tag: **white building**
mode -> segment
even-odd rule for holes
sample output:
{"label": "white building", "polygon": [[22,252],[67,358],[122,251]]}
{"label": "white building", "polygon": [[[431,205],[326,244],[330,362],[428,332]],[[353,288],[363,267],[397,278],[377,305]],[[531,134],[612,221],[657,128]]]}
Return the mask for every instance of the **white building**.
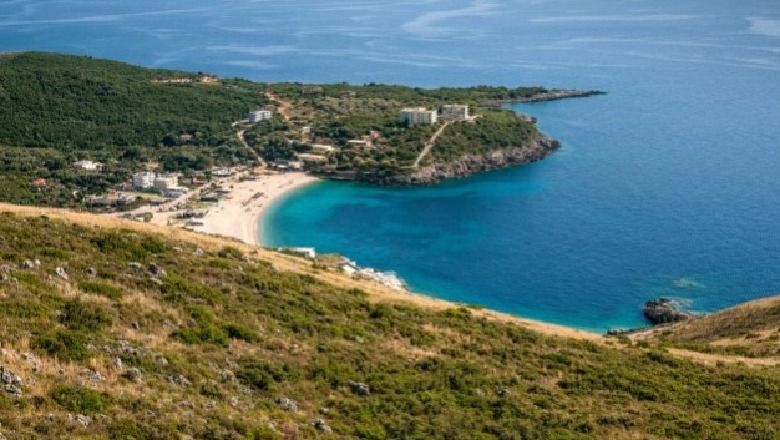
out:
{"label": "white building", "polygon": [[269,110],[257,110],[249,112],[248,118],[248,122],[251,124],[271,119],[273,113]]}
{"label": "white building", "polygon": [[333,153],[336,149],[332,146],[319,144],[315,144],[311,146],[314,153],[325,154]]}
{"label": "white building", "polygon": [[298,153],[296,155],[298,160],[304,163],[304,164],[309,163],[323,163],[328,161],[327,157],[321,155],[306,153]]}
{"label": "white building", "polygon": [[454,120],[459,119],[467,119],[469,116],[469,107],[466,105],[444,105],[441,109],[440,117],[446,119],[450,119]]}
{"label": "white building", "polygon": [[133,188],[140,189],[149,189],[154,187],[155,177],[156,179],[156,173],[151,171],[145,171],[143,172],[139,172],[133,175],[132,180],[132,184]]}
{"label": "white building", "polygon": [[177,176],[157,175],[153,180],[153,187],[158,190],[162,191],[179,188]]}
{"label": "white building", "polygon": [[79,168],[90,171],[99,171],[103,169],[103,164],[99,162],[95,162],[88,160],[82,160],[73,163],[73,166]]}
{"label": "white building", "polygon": [[428,124],[427,125],[435,124],[437,120],[437,112],[434,110],[428,110],[423,107],[419,107],[415,108],[403,108],[399,115],[400,122],[410,125]]}

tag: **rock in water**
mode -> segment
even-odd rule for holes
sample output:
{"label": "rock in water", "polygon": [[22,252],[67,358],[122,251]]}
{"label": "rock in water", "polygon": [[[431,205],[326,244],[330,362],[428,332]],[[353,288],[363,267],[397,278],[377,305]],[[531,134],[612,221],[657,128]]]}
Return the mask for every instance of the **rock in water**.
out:
{"label": "rock in water", "polygon": [[673,301],[667,298],[659,298],[653,300],[647,301],[644,306],[643,311],[644,316],[654,325],[676,322],[686,320],[694,316],[690,313],[678,310]]}

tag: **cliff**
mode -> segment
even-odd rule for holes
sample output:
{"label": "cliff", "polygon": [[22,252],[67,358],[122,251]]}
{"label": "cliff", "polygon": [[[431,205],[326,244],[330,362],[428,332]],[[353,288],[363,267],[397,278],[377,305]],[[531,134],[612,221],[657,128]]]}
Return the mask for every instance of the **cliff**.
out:
{"label": "cliff", "polygon": [[356,175],[356,180],[379,185],[399,186],[429,185],[438,183],[446,179],[467,177],[476,173],[520,165],[540,160],[561,146],[560,143],[540,133],[535,139],[517,147],[495,150],[482,154],[465,154],[455,160],[446,162],[438,161],[423,167],[411,174],[379,177],[374,175]]}

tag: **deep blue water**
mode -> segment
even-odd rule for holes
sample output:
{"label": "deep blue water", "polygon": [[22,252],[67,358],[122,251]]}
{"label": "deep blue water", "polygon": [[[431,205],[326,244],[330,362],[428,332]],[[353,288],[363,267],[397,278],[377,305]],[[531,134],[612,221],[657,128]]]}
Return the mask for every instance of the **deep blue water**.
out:
{"label": "deep blue water", "polygon": [[691,310],[710,311],[780,291],[780,111],[780,9],[775,1],[580,1],[574,0],[482,1],[447,0],[415,1],[341,0],[287,3],[257,0],[77,1],[0,0],[0,50],[51,50],[119,59],[143,65],[204,71],[259,80],[382,82],[426,86],[487,84],[560,86],[608,90],[606,96],[517,107],[538,117],[542,129],[565,144],[561,151],[542,162],[427,188],[381,189],[329,182],[306,188],[277,205],[265,224],[265,241],[272,245],[305,245],[346,254],[364,265],[397,271],[416,291],[590,330],[641,324],[640,304],[660,294],[689,300]]}

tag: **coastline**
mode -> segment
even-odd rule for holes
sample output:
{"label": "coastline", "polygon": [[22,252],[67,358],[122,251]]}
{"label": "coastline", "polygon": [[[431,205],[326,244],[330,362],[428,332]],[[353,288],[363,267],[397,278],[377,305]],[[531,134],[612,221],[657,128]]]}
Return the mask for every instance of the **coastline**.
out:
{"label": "coastline", "polygon": [[[292,271],[309,274],[323,281],[333,283],[346,288],[359,288],[369,293],[369,299],[376,301],[388,301],[396,303],[403,303],[427,309],[440,310],[463,307],[461,304],[410,291],[398,291],[371,281],[353,278],[343,273],[314,270],[309,261],[299,257],[284,254],[262,248],[259,244],[242,240],[233,236],[217,237],[153,222],[147,223],[111,216],[55,208],[28,206],[0,203],[0,212],[6,212],[26,217],[37,217],[42,216],[88,227],[131,229],[146,233],[161,234],[171,239],[193,242],[206,249],[218,250],[227,245],[237,247],[253,258],[259,258],[272,264],[277,270]],[[602,334],[522,317],[488,309],[472,309],[471,314],[491,320],[516,324],[522,327],[545,335],[569,338],[605,344],[610,342]],[[294,189],[320,180],[311,176],[296,186],[291,185],[278,192],[277,197]],[[248,221],[253,221],[262,215],[262,211],[255,211],[254,215],[243,215],[244,225]],[[240,222],[229,222],[234,225]]]}
{"label": "coastline", "polygon": [[255,180],[246,180],[242,181],[237,177],[232,177],[221,180],[219,184],[230,192],[214,206],[212,206],[202,220],[204,225],[193,227],[193,231],[209,234],[213,234],[237,239],[249,245],[262,245],[261,219],[268,211],[271,205],[290,192],[321,180],[316,177],[300,172],[290,172],[286,173],[271,173],[260,176]]}

